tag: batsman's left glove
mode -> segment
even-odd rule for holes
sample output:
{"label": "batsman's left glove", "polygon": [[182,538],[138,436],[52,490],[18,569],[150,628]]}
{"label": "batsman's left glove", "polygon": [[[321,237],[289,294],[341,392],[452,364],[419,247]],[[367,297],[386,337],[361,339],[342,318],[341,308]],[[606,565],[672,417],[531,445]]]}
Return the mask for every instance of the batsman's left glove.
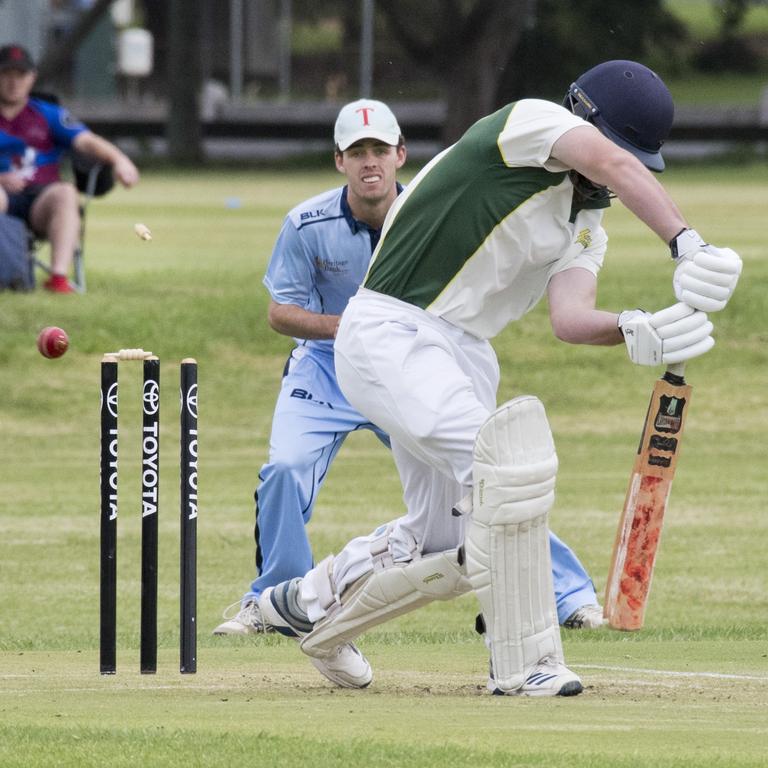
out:
{"label": "batsman's left glove", "polygon": [[670,242],[671,254],[677,265],[673,277],[673,287],[676,298],[694,308],[707,312],[719,311],[724,308],[734,291],[742,269],[742,261],[736,252],[729,248],[719,248],[705,243],[699,234],[693,229],[684,229]]}

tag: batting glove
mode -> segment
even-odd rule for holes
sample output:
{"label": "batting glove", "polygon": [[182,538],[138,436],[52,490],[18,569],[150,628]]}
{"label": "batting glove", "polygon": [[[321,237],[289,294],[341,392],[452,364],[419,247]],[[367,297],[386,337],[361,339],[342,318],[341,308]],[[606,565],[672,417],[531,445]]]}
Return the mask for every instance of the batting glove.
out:
{"label": "batting glove", "polygon": [[707,312],[719,311],[724,308],[734,291],[742,269],[742,261],[736,252],[729,248],[718,248],[706,243],[694,229],[684,229],[670,243],[672,257],[677,265],[673,278],[673,287],[676,298],[694,308]]}
{"label": "batting glove", "polygon": [[653,314],[638,309],[625,311],[619,315],[618,326],[624,337],[629,357],[634,364],[644,365],[673,364],[691,359],[707,352],[715,343],[711,335],[713,327],[705,312],[693,308],[683,303],[678,303]]}

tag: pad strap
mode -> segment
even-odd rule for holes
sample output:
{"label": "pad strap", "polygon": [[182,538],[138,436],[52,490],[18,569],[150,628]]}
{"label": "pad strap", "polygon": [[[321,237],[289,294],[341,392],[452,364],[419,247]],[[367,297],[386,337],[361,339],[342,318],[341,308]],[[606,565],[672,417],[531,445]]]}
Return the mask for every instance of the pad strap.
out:
{"label": "pad strap", "polygon": [[457,549],[430,554],[405,563],[391,563],[367,574],[344,590],[338,607],[324,619],[316,623],[312,631],[301,642],[302,650],[309,655],[322,658],[331,655],[339,645],[352,640],[369,629],[390,619],[415,609],[434,600],[448,600],[470,591],[471,587],[459,562],[459,554]]}
{"label": "pad strap", "polygon": [[395,563],[389,547],[389,538],[393,527],[391,523],[385,526],[381,526],[375,533],[375,537],[370,541],[370,552],[374,571],[379,571],[391,566]]}

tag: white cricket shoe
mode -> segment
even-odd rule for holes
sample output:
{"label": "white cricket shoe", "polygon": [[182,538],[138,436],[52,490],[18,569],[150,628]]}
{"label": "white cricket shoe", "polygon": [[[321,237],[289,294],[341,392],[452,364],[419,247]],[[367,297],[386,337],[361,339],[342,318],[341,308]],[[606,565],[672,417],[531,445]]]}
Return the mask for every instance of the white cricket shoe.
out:
{"label": "white cricket shoe", "polygon": [[511,691],[504,691],[497,687],[491,674],[487,688],[495,695],[546,696],[574,696],[579,694],[584,690],[579,678],[564,665],[551,657],[545,657],[539,663],[520,687]]}
{"label": "white cricket shoe", "polygon": [[589,604],[581,607],[574,611],[563,623],[563,627],[569,629],[597,629],[605,625],[607,622],[603,615],[603,610],[602,606],[595,604]]}
{"label": "white cricket shoe", "polygon": [[[298,639],[311,632],[313,625],[298,605],[296,600],[300,579],[296,578],[265,590],[258,599],[263,622],[285,636]],[[366,688],[374,678],[368,661],[353,643],[346,643],[336,647],[329,655],[322,657],[310,657],[311,662],[320,673],[336,685],[348,688]]]}
{"label": "white cricket shoe", "polygon": [[371,667],[368,661],[354,644],[350,642],[336,647],[330,655],[322,658],[309,656],[310,661],[320,673],[328,679],[341,687],[350,688],[365,688],[372,682],[373,676]]}
{"label": "white cricket shoe", "polygon": [[[212,634],[216,636],[233,635],[245,636],[245,635],[274,632],[274,628],[264,624],[256,599],[243,605],[239,602],[233,604],[224,611],[223,618],[227,619],[213,630]],[[232,616],[233,609],[238,611]]]}

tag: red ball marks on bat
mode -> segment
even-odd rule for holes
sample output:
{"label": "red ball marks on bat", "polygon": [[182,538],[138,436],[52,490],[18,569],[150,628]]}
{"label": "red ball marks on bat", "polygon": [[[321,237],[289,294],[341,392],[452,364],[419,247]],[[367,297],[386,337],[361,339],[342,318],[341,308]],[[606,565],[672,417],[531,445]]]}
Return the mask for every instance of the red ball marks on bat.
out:
{"label": "red ball marks on bat", "polygon": [[63,355],[67,351],[69,344],[69,340],[65,331],[58,327],[53,326],[43,328],[38,335],[37,340],[37,345],[38,349],[43,356],[47,358],[57,358]]}

